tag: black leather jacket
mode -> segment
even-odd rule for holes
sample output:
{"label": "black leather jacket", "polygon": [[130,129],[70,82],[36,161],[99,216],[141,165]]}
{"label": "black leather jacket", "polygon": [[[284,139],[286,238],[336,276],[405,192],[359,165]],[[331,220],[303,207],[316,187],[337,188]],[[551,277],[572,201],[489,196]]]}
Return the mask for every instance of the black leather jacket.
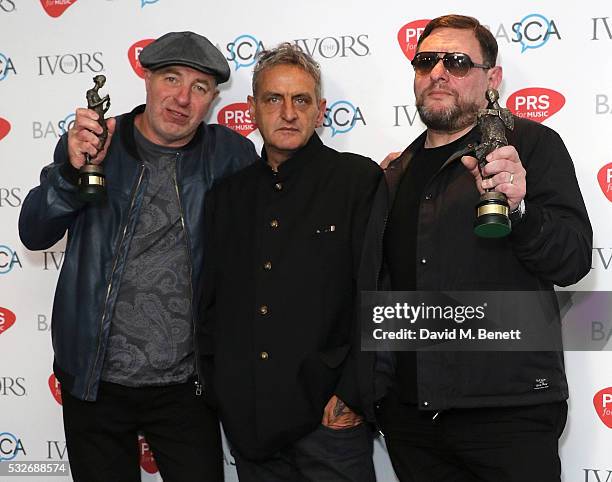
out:
{"label": "black leather jacket", "polygon": [[[465,148],[451,156],[425,187],[419,211],[417,241],[417,289],[428,291],[478,290],[497,291],[540,291],[544,299],[559,313],[553,285],[567,286],[577,282],[588,273],[591,265],[592,230],[569,154],[558,134],[546,126],[515,117],[515,129],[508,133],[508,142],[516,148],[527,173],[526,215],[507,238],[483,239],[473,235],[472,226],[479,197],[473,177],[459,159],[479,141],[480,133],[476,127],[465,139]],[[442,410],[452,408],[518,406],[564,400],[568,395],[562,352],[532,352],[417,352],[417,368],[419,408],[427,410]],[[389,290],[389,285],[383,258],[383,239],[387,215],[401,178],[415,153],[426,142],[424,132],[385,171],[386,183],[379,185],[365,239],[359,277],[359,290]],[[361,393],[368,418],[373,419],[372,407],[381,394],[380,385],[375,389],[375,356],[371,353],[362,353],[360,364]],[[538,379],[546,381],[546,389],[539,389]],[[378,367],[384,366],[385,357],[378,356]]]}
{"label": "black leather jacket", "polygon": [[[107,182],[107,201],[99,205],[85,204],[77,199],[76,181],[78,172],[67,162],[67,135],[62,136],[56,147],[53,163],[42,169],[39,186],[32,189],[24,201],[19,220],[19,231],[22,242],[29,250],[41,250],[50,248],[68,232],[65,255],[55,294],[52,318],[52,336],[55,359],[54,370],[63,387],[77,398],[93,402],[96,398],[110,330],[110,324],[131,240],[148,180],[144,164],[139,160],[134,139],[134,117],[145,109],[140,105],[130,113],[117,117],[116,133],[103,163]],[[201,290],[201,276],[204,260],[203,246],[204,232],[204,197],[215,181],[253,162],[257,157],[254,147],[249,140],[222,126],[202,123],[190,143],[176,154],[175,182],[187,241],[191,275],[192,313],[198,314],[197,304]]]}

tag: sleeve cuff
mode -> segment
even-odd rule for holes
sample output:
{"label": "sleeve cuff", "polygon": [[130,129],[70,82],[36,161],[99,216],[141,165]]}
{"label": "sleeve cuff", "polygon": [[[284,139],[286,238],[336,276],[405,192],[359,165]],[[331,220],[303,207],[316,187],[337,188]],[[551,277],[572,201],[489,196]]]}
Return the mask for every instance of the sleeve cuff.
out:
{"label": "sleeve cuff", "polygon": [[539,235],[542,229],[542,221],[543,215],[541,206],[531,204],[526,201],[525,204],[525,214],[521,220],[512,225],[512,238],[520,242],[526,241],[528,242]]}
{"label": "sleeve cuff", "polygon": [[60,174],[69,182],[75,186],[78,186],[79,170],[73,167],[70,162],[66,161],[65,163],[61,165],[60,170]]}

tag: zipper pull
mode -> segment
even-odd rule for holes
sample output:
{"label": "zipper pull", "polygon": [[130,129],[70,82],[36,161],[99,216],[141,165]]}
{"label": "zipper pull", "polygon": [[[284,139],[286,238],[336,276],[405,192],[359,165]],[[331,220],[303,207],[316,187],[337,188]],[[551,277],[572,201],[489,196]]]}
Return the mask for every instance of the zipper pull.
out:
{"label": "zipper pull", "polygon": [[201,396],[202,394],[202,385],[199,380],[196,380],[195,383],[195,392],[196,396]]}

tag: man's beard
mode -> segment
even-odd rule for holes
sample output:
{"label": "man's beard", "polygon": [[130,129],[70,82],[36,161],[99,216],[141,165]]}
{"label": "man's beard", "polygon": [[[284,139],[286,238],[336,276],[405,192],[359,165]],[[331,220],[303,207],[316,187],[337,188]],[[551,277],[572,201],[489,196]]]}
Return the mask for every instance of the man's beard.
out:
{"label": "man's beard", "polygon": [[[422,122],[429,128],[433,130],[445,132],[457,132],[474,124],[476,120],[478,111],[482,107],[474,102],[464,102],[456,101],[453,105],[446,107],[442,110],[438,109],[434,110],[425,106],[423,101],[417,99],[417,109]],[[425,92],[421,98],[425,97]]]}

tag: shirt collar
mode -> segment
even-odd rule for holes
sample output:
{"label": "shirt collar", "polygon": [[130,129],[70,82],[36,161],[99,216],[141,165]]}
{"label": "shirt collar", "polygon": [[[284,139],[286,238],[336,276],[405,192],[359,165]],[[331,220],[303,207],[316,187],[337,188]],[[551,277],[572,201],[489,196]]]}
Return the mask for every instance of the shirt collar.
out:
{"label": "shirt collar", "polygon": [[[315,131],[313,134],[304,146],[297,150],[293,155],[278,166],[278,176],[286,177],[301,170],[303,166],[307,164],[312,159],[323,144],[320,138]],[[267,164],[267,156],[264,143],[261,155],[261,166],[270,172],[273,172],[271,167]]]}

